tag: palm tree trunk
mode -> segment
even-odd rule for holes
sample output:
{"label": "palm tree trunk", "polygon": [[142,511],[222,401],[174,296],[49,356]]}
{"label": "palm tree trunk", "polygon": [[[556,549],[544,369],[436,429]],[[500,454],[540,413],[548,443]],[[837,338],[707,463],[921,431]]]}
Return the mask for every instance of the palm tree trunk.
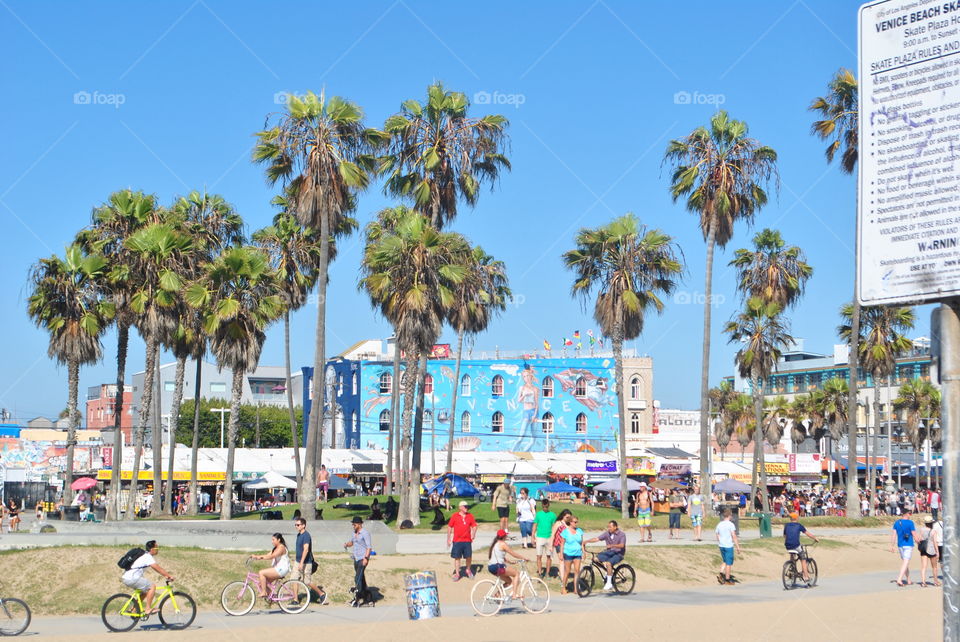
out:
{"label": "palm tree trunk", "polygon": [[285,380],[288,409],[288,417],[290,425],[292,443],[295,465],[296,481],[299,489],[302,483],[302,474],[299,450],[300,446],[300,441],[298,437],[297,423],[294,410],[291,377],[290,334],[290,326],[289,311],[285,311],[284,316],[285,367]]}
{"label": "palm tree trunk", "polygon": [[626,408],[624,391],[623,368],[623,335],[622,310],[618,310],[618,319],[613,329],[612,344],[615,366],[615,378],[616,394],[618,402],[618,442],[621,513],[623,520],[630,518],[629,511],[626,458]]}
{"label": "palm tree trunk", "polygon": [[704,502],[704,515],[710,515],[712,508],[712,488],[711,445],[709,415],[709,364],[711,341],[712,269],[715,246],[715,225],[711,224],[706,241],[705,293],[701,377],[700,404],[700,484]]}
{"label": "palm tree trunk", "polygon": [[760,389],[760,383],[758,378],[754,378],[752,382],[752,396],[754,408],[754,417],[755,425],[753,443],[754,448],[752,469],[751,476],[751,490],[749,506],[748,510],[753,507],[758,489],[759,473],[762,467],[761,458],[763,434],[762,427],[762,393]]}
{"label": "palm tree trunk", "polygon": [[135,430],[134,443],[134,456],[131,482],[127,505],[126,519],[131,520],[135,519],[141,458],[146,426],[150,419],[154,391],[155,367],[158,349],[157,341],[152,337],[148,337],[146,343],[146,353],[144,377],[144,385],[139,412],[139,424]]}
{"label": "palm tree trunk", "polygon": [[460,385],[460,377],[464,331],[460,330],[458,334],[457,353],[451,403],[450,422],[449,427],[447,455],[445,470],[447,473],[452,472],[453,445],[456,429],[456,407]]}
{"label": "palm tree trunk", "polygon": [[120,496],[122,485],[122,453],[124,440],[122,430],[122,422],[125,410],[124,406],[125,366],[129,337],[129,324],[119,319],[117,325],[118,342],[117,347],[117,388],[114,404],[114,441],[111,470],[110,499],[107,504],[107,520],[119,520],[121,512]]}
{"label": "palm tree trunk", "polygon": [[176,445],[176,431],[179,421],[180,409],[182,401],[186,361],[186,355],[177,357],[175,372],[175,387],[171,407],[170,422],[169,426],[170,434],[169,440],[170,444],[167,463],[167,474],[168,480],[165,486],[164,497],[165,507],[164,514],[173,514],[172,498],[174,482],[175,449]]}
{"label": "palm tree trunk", "polygon": [[420,355],[416,380],[417,396],[414,420],[410,472],[410,480],[408,485],[410,490],[409,498],[413,525],[418,526],[420,522],[420,508],[421,464],[423,437],[423,422],[425,407],[425,394],[424,387],[427,370],[427,354]]}
{"label": "palm tree trunk", "polygon": [[201,401],[202,354],[194,354],[196,364],[194,394],[193,433],[191,447],[191,466],[189,490],[190,500],[188,511],[189,515],[196,515],[198,507],[198,462],[199,432]]}
{"label": "palm tree trunk", "polygon": [[322,429],[324,409],[325,385],[325,319],[330,237],[329,217],[325,214],[321,216],[320,235],[321,240],[317,284],[317,322],[315,334],[315,350],[311,402],[303,477],[299,488],[301,513],[308,520],[314,519],[316,514],[316,477],[322,450]]}
{"label": "palm tree trunk", "polygon": [[[759,465],[759,475],[761,499],[761,510],[764,512],[769,512],[769,504],[767,475],[765,465],[765,442],[762,426],[757,439],[757,458]],[[763,398],[763,390],[764,384],[762,378],[758,387],[759,391],[759,413],[762,420]]]}
{"label": "palm tree trunk", "polygon": [[[415,355],[408,355],[406,371],[403,381],[404,397],[402,416],[402,428],[403,432],[400,447],[403,463],[406,464],[413,440],[412,436],[413,416],[416,383],[417,361]],[[410,511],[411,505],[409,497],[410,493],[410,476],[408,472],[409,468],[405,465],[401,468],[402,474],[399,491],[400,497],[400,504],[398,511],[397,523],[399,524],[408,519],[412,521],[412,516]]]}
{"label": "palm tree trunk", "polygon": [[235,460],[235,451],[240,409],[240,403],[243,386],[244,368],[239,364],[234,364],[232,370],[233,374],[230,419],[228,425],[228,448],[223,497],[220,515],[220,520],[229,520],[232,515],[233,485],[233,476]]}
{"label": "palm tree trunk", "polygon": [[401,418],[402,413],[400,384],[401,378],[401,352],[395,343],[394,367],[391,391],[391,421],[394,432],[394,483],[398,494],[405,481],[405,469],[401,464],[402,459],[401,438],[402,423]]}
{"label": "palm tree trunk", "polygon": [[850,374],[848,409],[848,461],[846,487],[846,515],[851,518],[855,518],[859,511],[858,475],[857,470],[857,435],[858,431],[857,402],[859,351],[860,325],[860,318],[861,308],[856,296],[856,278],[851,325],[851,336],[849,356]]}
{"label": "palm tree trunk", "polygon": [[72,488],[74,468],[74,453],[75,449],[78,412],[79,360],[71,359],[68,363],[68,426],[66,456],[66,465],[64,485],[64,505],[71,505],[74,498],[74,493]]}
{"label": "palm tree trunk", "polygon": [[155,518],[169,508],[163,506],[162,497],[163,482],[162,477],[162,444],[163,430],[161,410],[161,395],[163,386],[160,375],[159,350],[154,368],[155,372],[153,405],[152,456],[154,472],[153,476],[154,480],[150,516]]}
{"label": "palm tree trunk", "polygon": [[388,446],[386,466],[385,492],[388,496],[394,492],[398,471],[394,464],[394,452],[399,446],[398,440],[395,440],[395,427],[399,425],[398,411],[399,407],[399,370],[400,352],[394,342],[394,353],[393,357],[394,369],[391,381],[390,420],[388,435]]}
{"label": "palm tree trunk", "polygon": [[[868,514],[874,514],[873,507],[873,496],[876,492],[877,462],[877,441],[881,425],[880,418],[880,373],[874,372],[874,431],[872,448],[873,464],[869,469]],[[870,466],[870,460],[868,455],[868,466]]]}

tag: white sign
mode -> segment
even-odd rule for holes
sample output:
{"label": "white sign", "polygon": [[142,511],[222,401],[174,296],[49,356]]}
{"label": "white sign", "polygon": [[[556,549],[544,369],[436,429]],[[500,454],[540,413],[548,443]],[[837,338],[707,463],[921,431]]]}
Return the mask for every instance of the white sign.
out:
{"label": "white sign", "polygon": [[862,6],[859,15],[859,125],[858,298],[863,305],[929,301],[960,294],[960,85],[960,2],[939,0],[883,0]]}
{"label": "white sign", "polygon": [[700,430],[700,411],[665,409],[660,409],[658,413],[658,426],[660,434],[672,432],[695,433],[699,434]]}

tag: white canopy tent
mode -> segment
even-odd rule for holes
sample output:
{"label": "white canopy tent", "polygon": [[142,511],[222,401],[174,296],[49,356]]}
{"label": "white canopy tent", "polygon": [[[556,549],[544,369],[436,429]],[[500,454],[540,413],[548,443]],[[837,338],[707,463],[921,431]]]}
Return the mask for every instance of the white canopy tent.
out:
{"label": "white canopy tent", "polygon": [[295,481],[290,479],[271,470],[267,472],[261,477],[257,479],[249,481],[243,484],[244,488],[249,490],[272,489],[278,488],[291,489],[296,489],[297,485]]}

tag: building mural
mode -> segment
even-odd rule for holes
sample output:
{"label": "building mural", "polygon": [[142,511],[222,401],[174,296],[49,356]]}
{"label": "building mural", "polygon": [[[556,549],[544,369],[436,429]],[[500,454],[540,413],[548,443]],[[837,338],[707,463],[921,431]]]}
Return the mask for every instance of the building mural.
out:
{"label": "building mural", "polygon": [[[0,461],[7,470],[17,469],[24,470],[26,481],[53,480],[66,469],[66,445],[62,442],[36,441],[14,438],[0,438]],[[80,445],[74,448],[74,469],[78,472],[93,470],[101,466],[101,455],[99,443],[86,445]]]}

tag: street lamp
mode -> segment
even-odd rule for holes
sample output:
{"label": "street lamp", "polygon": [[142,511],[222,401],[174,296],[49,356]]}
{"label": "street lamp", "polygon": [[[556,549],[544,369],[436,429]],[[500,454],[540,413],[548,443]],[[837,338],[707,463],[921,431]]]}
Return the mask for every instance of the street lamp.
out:
{"label": "street lamp", "polygon": [[210,411],[220,413],[221,418],[220,427],[220,448],[222,449],[224,446],[224,419],[225,413],[230,412],[230,408],[211,408]]}

